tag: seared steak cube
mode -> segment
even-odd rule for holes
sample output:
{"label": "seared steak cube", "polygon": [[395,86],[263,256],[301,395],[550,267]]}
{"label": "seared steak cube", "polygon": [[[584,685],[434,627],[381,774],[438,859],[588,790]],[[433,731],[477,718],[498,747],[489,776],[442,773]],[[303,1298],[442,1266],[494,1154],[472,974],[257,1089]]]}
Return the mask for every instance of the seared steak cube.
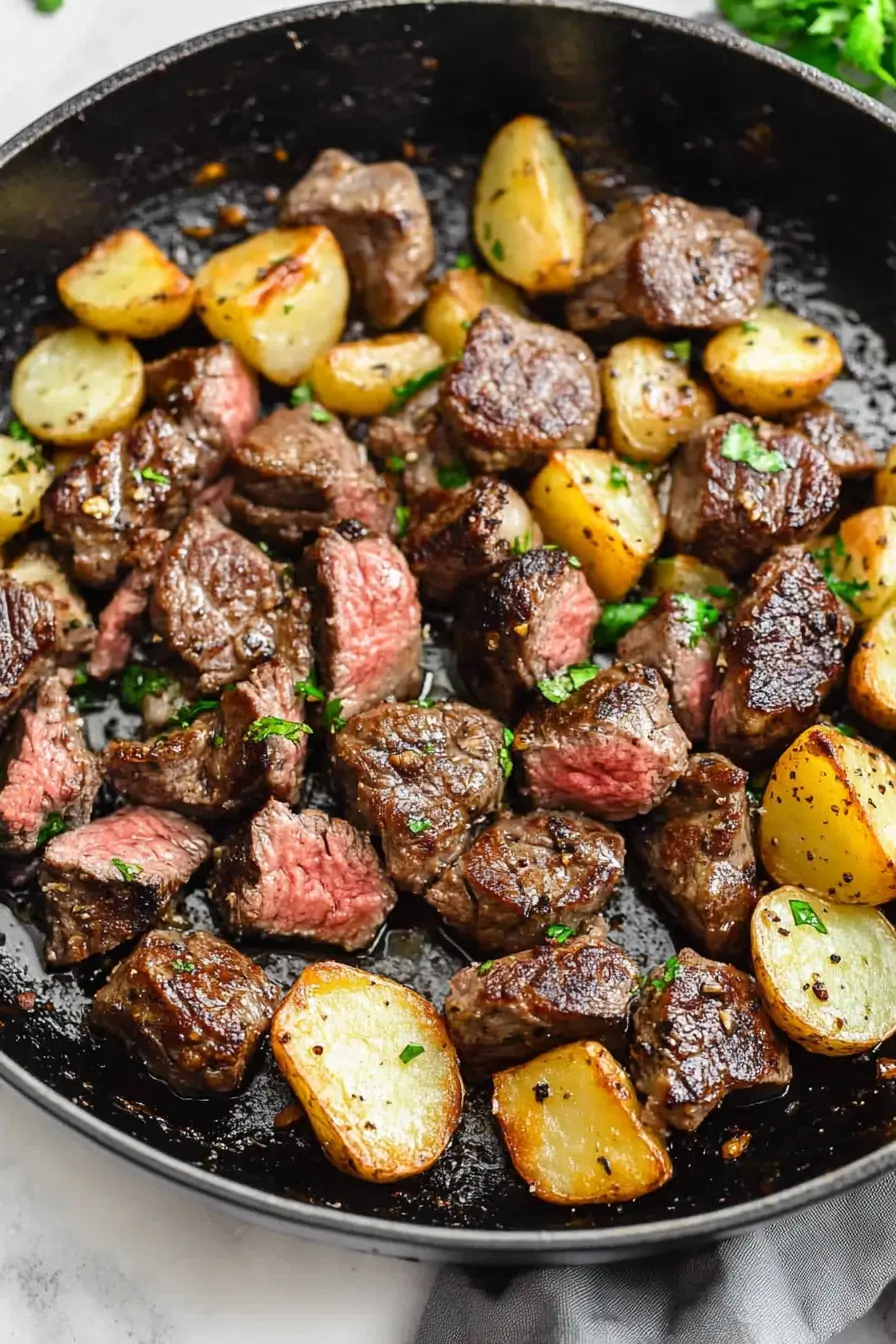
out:
{"label": "seared steak cube", "polygon": [[496,472],[515,467],[536,470],[553,449],[587,446],[594,439],[601,402],[597,366],[590,349],[577,337],[550,325],[532,322],[497,308],[486,308],[473,320],[461,357],[453,364],[443,387],[442,405],[449,433],[479,470]]}
{"label": "seared steak cube", "polygon": [[600,607],[580,568],[573,567],[564,551],[538,548],[507,560],[495,571],[467,588],[454,626],[458,668],[474,699],[505,715],[519,712],[537,682],[571,665],[587,660]]}
{"label": "seared steak cube", "polygon": [[428,706],[386,703],[356,716],[332,739],[335,769],[354,822],[380,837],[389,874],[399,887],[419,894],[465,849],[475,825],[489,817],[500,805],[505,779],[502,758],[504,731],[501,724],[485,712],[454,700]]}
{"label": "seared steak cube", "polygon": [[7,571],[16,581],[33,589],[40,597],[48,599],[54,605],[56,620],[56,661],[66,664],[76,662],[90,652],[96,637],[96,627],[92,616],[82,596],[73,586],[64,570],[53,555],[47,542],[33,542],[8,567]]}
{"label": "seared steak cube", "polygon": [[99,614],[96,638],[87,666],[90,676],[102,681],[124,668],[129,661],[134,642],[148,608],[156,570],[161,563],[170,534],[162,530],[146,529],[129,555],[134,567],[123,578],[113,596]]}
{"label": "seared steak cube", "polygon": [[865,475],[876,470],[878,459],[874,449],[849,427],[838,412],[824,401],[817,401],[786,418],[786,423],[795,430],[801,433],[817,448],[822,452],[833,470],[841,478]]}
{"label": "seared steak cube", "polygon": [[814,721],[824,701],[844,670],[846,650],[853,631],[853,621],[842,601],[832,593],[814,560],[797,546],[779,550],[757,570],[735,612],[722,649],[723,679],[712,706],[709,737],[711,748],[746,766],[769,764],[791,740]]}
{"label": "seared steak cube", "polygon": [[614,822],[649,812],[658,805],[687,767],[688,741],[672,714],[667,692],[659,675],[653,668],[620,663],[596,676],[561,702],[535,710],[522,719],[516,730],[515,747],[520,752],[527,794],[538,808],[570,808]]}
{"label": "seared steak cube", "polygon": [[377,417],[370,423],[367,440],[368,450],[385,469],[399,475],[405,496],[412,500],[430,492],[442,497],[450,497],[451,491],[439,483],[439,468],[447,466],[455,459],[440,420],[441,383],[432,383],[407,401],[399,410]]}
{"label": "seared steak cube", "polygon": [[233,451],[234,491],[227,504],[234,520],[282,545],[298,546],[320,527],[353,518],[378,531],[389,531],[394,511],[394,490],[364,459],[360,446],[348,437],[338,419],[309,402],[294,409],[279,409],[257,425]]}
{"label": "seared steak cube", "polygon": [[642,229],[642,206],[637,200],[624,200],[605,218],[591,220],[586,237],[585,253],[579,285],[567,297],[565,311],[567,325],[575,332],[597,330],[626,318],[625,297],[628,281],[628,258],[632,245]]}
{"label": "seared steak cube", "polygon": [[185,424],[215,458],[215,470],[255,423],[259,412],[259,396],[256,376],[230,344],[220,343],[209,347],[185,348],[146,366],[146,384],[148,397]]}
{"label": "seared steak cube", "polygon": [[541,541],[541,533],[522,497],[503,480],[482,475],[462,490],[446,494],[434,507],[420,513],[409,530],[405,548],[411,568],[419,580],[422,592],[429,601],[450,602],[461,584],[486,574],[514,553],[514,546],[526,548]]}
{"label": "seared steak cube", "polygon": [[45,848],[39,877],[50,931],[45,955],[51,965],[69,965],[116,947],[149,930],[167,914],[171,900],[211,853],[211,839],[198,825],[174,813],[145,807],[126,808],[54,837]]}
{"label": "seared steak cube", "polygon": [[598,1040],[617,1052],[623,1048],[630,1006],[638,984],[637,966],[620,947],[597,931],[558,944],[550,943],[480,966],[466,967],[452,978],[445,1008],[446,1023],[461,1060],[473,1072],[489,1072],[530,1058],[564,1042],[583,1039]]}
{"label": "seared steak cube", "polygon": [[792,1072],[786,1044],[772,1024],[762,1004],[753,977],[725,963],[705,959],[690,949],[683,949],[677,957],[651,971],[634,1012],[630,1048],[631,1073],[637,1088],[647,1097],[644,1118],[658,1126],[693,1131],[723,1099],[736,1090],[782,1087],[791,1081]]}
{"label": "seared steak cube", "polygon": [[[669,531],[678,546],[692,549],[703,559],[735,574],[746,573],[778,546],[805,540],[821,531],[836,509],[841,483],[823,453],[798,432],[732,413],[712,418],[696,431],[674,464],[668,513]],[[755,456],[758,467],[743,459],[742,453]]]}
{"label": "seared steak cube", "polygon": [[85,744],[81,723],[59,678],[52,675],[39,682],[33,704],[24,706],[10,727],[0,754],[0,853],[29,854],[62,829],[81,826],[88,821],[101,780],[96,760]]}
{"label": "seared steak cube", "polygon": [[56,612],[53,602],[34,588],[19,582],[9,574],[0,570],[0,730],[11,717],[25,698],[32,684],[47,672],[56,644]]}
{"label": "seared steak cube", "polygon": [[645,862],[651,882],[690,935],[712,956],[735,956],[743,952],[748,942],[750,918],[757,899],[757,872],[746,787],[748,775],[722,756],[706,753],[692,756],[687,770],[657,810],[634,829],[634,843]]}
{"label": "seared steak cube", "polygon": [[425,278],[435,258],[435,243],[428,207],[414,172],[403,162],[361,163],[339,149],[328,149],[319,154],[308,173],[288,192],[281,215],[282,222],[289,225],[323,224],[333,232],[345,257],[354,285],[373,323],[384,328],[398,327],[427,297]]}
{"label": "seared steak cube", "polygon": [[505,815],[481,832],[462,855],[424,895],[449,924],[488,953],[523,950],[540,941],[553,923],[575,926],[604,907],[623,872],[624,843],[620,834],[602,823],[573,812],[536,811],[524,816]]}
{"label": "seared steak cube", "polygon": [[296,814],[279,801],[270,801],[217,852],[208,890],[223,912],[229,929],[235,936],[304,938],[355,950],[370,944],[396,901],[396,894],[368,837],[343,820],[312,809]]}
{"label": "seared steak cube", "polygon": [[659,671],[669,692],[673,713],[692,744],[706,740],[715,685],[718,641],[712,628],[714,608],[706,599],[697,599],[687,594],[664,594],[653,609],[640,619],[618,643],[616,653],[620,661],[652,667]]}
{"label": "seared steak cube", "polygon": [[253,961],[223,940],[206,931],[183,934],[172,930],[154,930],[115,968],[106,984],[96,993],[91,1015],[92,1025],[119,1037],[143,1059],[150,1071],[179,1092],[230,1093],[240,1085],[261,1038],[268,1029],[281,995],[277,988]]}

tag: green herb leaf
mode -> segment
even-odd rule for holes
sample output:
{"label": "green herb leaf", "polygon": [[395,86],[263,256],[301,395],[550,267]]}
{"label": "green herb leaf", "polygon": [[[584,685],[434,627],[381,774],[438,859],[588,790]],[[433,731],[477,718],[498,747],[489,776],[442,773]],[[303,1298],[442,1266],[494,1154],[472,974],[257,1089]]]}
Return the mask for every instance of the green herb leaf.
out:
{"label": "green herb leaf", "polygon": [[397,455],[390,455],[385,459],[384,464],[386,470],[392,474],[399,474],[403,473],[406,467],[405,459]]}
{"label": "green herb leaf", "polygon": [[323,424],[329,423],[333,418],[332,414],[323,407],[315,405],[311,408],[310,417],[314,423]]}
{"label": "green herb leaf", "polygon": [[407,1064],[425,1052],[425,1047],[419,1044],[409,1043],[404,1048],[398,1057],[402,1063]]}
{"label": "green herb leaf", "polygon": [[539,690],[545,699],[555,704],[562,703],[572,694],[597,676],[600,669],[590,662],[570,666],[551,677],[540,680],[537,684]]}
{"label": "green herb leaf", "polygon": [[678,956],[673,954],[665,963],[659,975],[648,980],[650,987],[661,992],[672,984],[679,972],[680,965]]}
{"label": "green herb leaf", "polygon": [[838,533],[834,541],[821,549],[810,554],[819,566],[830,590],[854,610],[861,612],[861,608],[857,600],[861,593],[865,592],[869,586],[868,581],[849,581],[837,577],[832,564],[832,555],[843,558],[847,555],[842,536]]}
{"label": "green herb leaf", "polygon": [[630,488],[628,479],[621,466],[617,463],[613,463],[610,470],[609,480],[610,486],[614,489],[624,489],[626,493],[630,493]]}
{"label": "green herb leaf", "polygon": [[842,722],[832,722],[832,726],[841,734],[850,738],[853,738],[857,736],[856,731],[853,727]]}
{"label": "green herb leaf", "polygon": [[338,733],[345,725],[347,720],[341,716],[343,701],[339,699],[330,699],[325,706],[323,714],[323,721],[325,729],[331,734]]}
{"label": "green herb leaf", "polygon": [[142,479],[146,481],[162,484],[167,486],[171,484],[171,480],[169,476],[154,469],[146,467],[139,470],[139,474]]}
{"label": "green herb leaf", "polygon": [[169,685],[169,678],[163,673],[151,667],[131,664],[123,672],[119,685],[119,696],[125,707],[139,712],[147,695],[161,694]]}
{"label": "green herb leaf", "polygon": [[595,629],[595,643],[598,648],[610,648],[658,603],[659,597],[647,597],[642,599],[620,603],[610,603],[604,606],[601,616]]}
{"label": "green herb leaf", "polygon": [[499,750],[499,760],[505,779],[510,777],[513,769],[513,762],[510,750],[514,740],[514,734],[512,730],[505,727],[503,731],[503,744]]}
{"label": "green herb leaf", "polygon": [[522,535],[514,538],[511,545],[511,555],[515,557],[519,557],[528,553],[532,547],[532,533],[530,528]]}
{"label": "green herb leaf", "polygon": [[428,819],[424,817],[410,817],[408,820],[408,828],[411,833],[415,835],[424,833],[432,828],[432,822]]}
{"label": "green herb leaf", "polygon": [[262,716],[251,723],[244,734],[246,740],[253,742],[263,741],[272,736],[278,736],[294,742],[303,734],[310,734],[312,730],[309,725],[295,721],[288,720],[274,716]]}
{"label": "green herb leaf", "polygon": [[143,870],[142,866],[137,864],[129,864],[120,858],[114,857],[110,861],[111,865],[117,870],[125,882],[129,883],[134,882]]}
{"label": "green herb leaf", "polygon": [[549,940],[560,945],[564,944],[574,935],[575,931],[572,927],[560,923],[553,924],[548,927],[546,935]]}
{"label": "green herb leaf", "polygon": [[505,250],[502,241],[497,239],[493,243],[491,249],[491,253],[494,259],[500,262],[505,259]]}
{"label": "green herb leaf", "polygon": [[218,698],[208,698],[197,701],[192,704],[180,706],[173,714],[167,726],[181,728],[189,728],[200,714],[218,709],[220,702]]}
{"label": "green herb leaf", "polygon": [[481,962],[478,967],[478,972],[479,976],[485,976],[491,969],[494,965],[494,959],[488,959],[488,960]]}
{"label": "green herb leaf", "polygon": [[[864,0],[850,24],[843,47],[843,55],[846,61],[881,80],[891,88],[896,87],[896,81],[881,63],[887,41],[887,34],[884,19],[884,5],[887,0]],[[893,19],[893,6],[888,3],[887,8],[891,23]]]}
{"label": "green herb leaf", "polygon": [[399,538],[404,538],[407,534],[410,516],[410,508],[405,505],[397,505],[395,512],[396,525]]}
{"label": "green herb leaf", "polygon": [[446,371],[447,365],[443,364],[401,384],[393,390],[393,400],[391,408],[393,412],[400,409],[415,395],[440,380]]}
{"label": "green herb leaf", "polygon": [[88,681],[88,676],[84,662],[77,664],[73,673],[71,683],[72,687],[85,686]]}
{"label": "green herb leaf", "polygon": [[10,421],[7,428],[6,433],[8,437],[18,442],[22,442],[35,447],[38,447],[38,441],[26,428],[19,419],[14,417]]}
{"label": "green herb leaf", "polygon": [[665,348],[666,355],[686,365],[690,362],[692,351],[692,342],[688,339],[668,343]]}
{"label": "green herb leaf", "polygon": [[446,489],[462,488],[470,483],[471,477],[467,467],[462,463],[458,462],[449,466],[438,468],[437,477],[440,485]]}
{"label": "green herb leaf", "polygon": [[191,974],[195,972],[196,966],[192,960],[179,958],[173,960],[171,964],[172,970],[181,973],[187,973]]}
{"label": "green herb leaf", "polygon": [[224,745],[225,738],[223,734],[217,733],[213,736],[213,747],[219,748]]}
{"label": "green herb leaf", "polygon": [[454,264],[454,268],[463,270],[475,268],[475,259],[470,253],[461,253],[456,258]]}
{"label": "green herb leaf", "polygon": [[767,450],[748,426],[738,422],[731,425],[724,436],[720,451],[720,455],[727,460],[744,463],[756,471],[767,474],[773,474],[786,469],[788,464],[777,450]]}
{"label": "green herb leaf", "polygon": [[42,848],[54,837],[62,833],[68,829],[67,824],[59,813],[51,812],[38,832],[37,841],[37,847]]}
{"label": "green herb leaf", "polygon": [[719,609],[711,602],[688,594],[678,593],[673,595],[677,607],[683,614],[690,628],[689,646],[694,649],[709,629],[719,622]]}
{"label": "green herb leaf", "polygon": [[789,902],[795,926],[808,925],[812,927],[822,934],[826,935],[828,930],[810,903],[806,901],[792,898]]}
{"label": "green herb leaf", "polygon": [[582,561],[575,555],[567,552],[566,555],[567,561],[570,567],[574,569],[582,569]]}
{"label": "green herb leaf", "polygon": [[289,397],[290,405],[296,407],[312,401],[314,396],[313,388],[310,382],[306,381],[291,389]]}
{"label": "green herb leaf", "polygon": [[758,332],[760,329],[758,324],[748,321],[742,321],[741,328],[742,332],[746,334]]}
{"label": "green herb leaf", "polygon": [[64,5],[64,0],[34,0],[36,10],[41,13],[50,14],[56,13]]}
{"label": "green herb leaf", "polygon": [[708,584],[705,589],[711,596],[724,601],[732,601],[737,597],[737,592],[735,588],[721,585]]}
{"label": "green herb leaf", "polygon": [[296,693],[304,695],[307,699],[315,701],[325,701],[325,693],[319,685],[314,672],[312,672],[307,679],[296,682],[294,688]]}

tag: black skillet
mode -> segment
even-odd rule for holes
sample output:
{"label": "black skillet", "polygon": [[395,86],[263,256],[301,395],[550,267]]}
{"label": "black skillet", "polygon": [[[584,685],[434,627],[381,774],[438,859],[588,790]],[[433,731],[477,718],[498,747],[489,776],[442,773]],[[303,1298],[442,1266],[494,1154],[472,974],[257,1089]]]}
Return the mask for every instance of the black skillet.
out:
{"label": "black skillet", "polygon": [[[443,263],[467,248],[471,172],[494,129],[520,111],[543,113],[571,137],[573,158],[595,200],[607,202],[624,186],[649,184],[752,213],[775,250],[774,293],[837,330],[851,375],[837,391],[838,402],[880,447],[896,436],[896,411],[886,350],[893,347],[896,118],[844,86],[723,32],[638,11],[581,4],[381,4],[352,0],[232,26],[131,67],[55,111],[0,150],[0,336],[5,380],[38,327],[59,317],[52,279],[85,245],[128,222],[146,226],[185,263],[196,266],[209,246],[183,233],[231,201],[249,205],[256,225],[273,220],[270,187],[285,187],[329,144],[377,158],[412,152],[433,205]],[[375,1251],[434,1258],[545,1262],[617,1258],[724,1235],[844,1190],[896,1165],[896,1089],[877,1080],[873,1058],[825,1061],[795,1052],[795,1081],[787,1096],[714,1114],[695,1135],[675,1138],[675,1180],[655,1195],[625,1206],[563,1210],[534,1201],[512,1171],[491,1124],[485,1094],[470,1094],[462,1128],[445,1158],[426,1176],[390,1188],[353,1181],[330,1168],[305,1124],[274,1124],[291,1099],[267,1052],[243,1094],[225,1101],[182,1100],[84,1027],[84,1009],[105,968],[45,975],[30,876],[7,867],[0,881],[0,1076],[70,1125],[140,1165],[251,1215],[304,1234]],[[414,902],[403,902],[363,964],[401,979],[440,1003],[448,977],[466,958]],[[628,886],[609,909],[618,939],[646,960],[665,959],[674,944],[662,916]],[[307,952],[251,949],[284,986],[302,969]],[[120,710],[107,704],[88,714],[95,746],[122,726]],[[197,188],[192,177],[203,163],[220,160],[230,168],[227,181]],[[753,1139],[741,1159],[726,1162],[719,1151],[726,1137],[746,1129]],[[201,893],[191,893],[185,908],[196,924],[212,920]],[[317,776],[313,796],[326,799],[326,779]],[[219,233],[218,248],[238,237]]]}

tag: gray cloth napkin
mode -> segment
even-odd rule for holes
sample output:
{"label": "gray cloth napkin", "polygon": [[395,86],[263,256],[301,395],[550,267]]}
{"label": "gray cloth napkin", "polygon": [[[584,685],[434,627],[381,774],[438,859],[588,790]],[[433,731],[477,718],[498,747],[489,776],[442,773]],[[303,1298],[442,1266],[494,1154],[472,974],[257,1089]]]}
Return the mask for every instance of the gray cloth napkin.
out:
{"label": "gray cloth napkin", "polygon": [[868,1311],[896,1273],[896,1174],[891,1174],[845,1195],[781,1219],[757,1231],[697,1251],[641,1261],[529,1271],[482,1273],[453,1266],[441,1272],[425,1310],[417,1344],[820,1344]]}

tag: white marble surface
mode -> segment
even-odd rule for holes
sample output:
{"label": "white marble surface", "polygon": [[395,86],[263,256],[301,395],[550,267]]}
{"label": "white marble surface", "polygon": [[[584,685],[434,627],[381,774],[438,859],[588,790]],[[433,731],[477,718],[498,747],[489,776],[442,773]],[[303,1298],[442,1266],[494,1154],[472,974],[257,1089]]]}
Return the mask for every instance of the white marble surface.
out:
{"label": "white marble surface", "polygon": [[[313,1339],[319,1344],[403,1344],[412,1340],[433,1274],[429,1267],[341,1252],[265,1231],[203,1206],[198,1200],[151,1179],[77,1137],[4,1088],[0,1092],[0,1344],[224,1344],[240,1344],[252,1338]],[[66,97],[125,64],[193,34],[274,8],[277,0],[69,0],[53,17],[36,14],[30,0],[0,0],[0,49],[5,54],[0,89],[0,141]],[[881,1344],[889,1337],[873,1318],[840,1336],[840,1344]],[[654,5],[684,15],[706,10],[706,0],[667,0]]]}

